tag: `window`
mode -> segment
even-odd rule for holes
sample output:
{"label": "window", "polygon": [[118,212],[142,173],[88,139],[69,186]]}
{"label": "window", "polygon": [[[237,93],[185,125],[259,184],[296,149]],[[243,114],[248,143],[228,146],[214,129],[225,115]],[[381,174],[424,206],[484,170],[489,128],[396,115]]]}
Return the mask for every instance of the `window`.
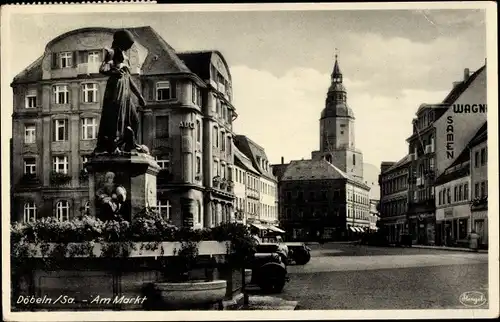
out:
{"label": "window", "polygon": [[477,198],[479,197],[479,183],[476,183],[474,189],[475,187],[475,191],[474,195],[476,199]]}
{"label": "window", "polygon": [[454,189],[454,200],[455,202],[458,201],[458,187],[455,186]]}
{"label": "window", "polygon": [[452,202],[451,199],[451,190],[449,187],[447,190],[447,202],[448,204]]}
{"label": "window", "polygon": [[82,138],[83,140],[87,140],[96,139],[97,131],[97,123],[95,118],[83,118],[82,121]]}
{"label": "window", "polygon": [[476,151],[475,154],[474,165],[476,168],[479,167],[479,151]]}
{"label": "window", "polygon": [[219,174],[219,166],[218,161],[214,160],[213,165],[213,174],[214,176],[218,176]]}
{"label": "window", "polygon": [[63,52],[59,54],[59,64],[60,68],[66,68],[73,67],[72,61],[73,55],[73,53],[71,52]]}
{"label": "window", "polygon": [[25,104],[25,108],[29,109],[32,108],[36,108],[37,106],[37,98],[36,91],[30,91],[26,97]]}
{"label": "window", "polygon": [[54,120],[54,125],[53,140],[56,141],[67,141],[68,139],[68,133],[67,120],[65,119],[56,119],[58,120]]}
{"label": "window", "polygon": [[34,158],[25,158],[24,161],[24,174],[32,174],[32,175],[36,174],[36,159]]}
{"label": "window", "polygon": [[98,51],[89,51],[88,54],[88,63],[91,64],[98,64],[100,61],[100,52]]}
{"label": "window", "polygon": [[226,171],[225,171],[226,169],[224,164],[221,164],[221,170],[220,174],[221,178],[226,178]]}
{"label": "window", "polygon": [[53,157],[53,170],[54,172],[67,174],[68,172],[68,157],[66,156],[57,156]]}
{"label": "window", "polygon": [[463,195],[463,190],[462,190],[463,188],[461,184],[459,187],[458,198],[459,202],[460,201],[464,200]]}
{"label": "window", "polygon": [[86,103],[92,103],[97,102],[97,97],[98,85],[94,83],[87,83],[82,85],[83,98],[83,102]]}
{"label": "window", "polygon": [[487,196],[486,186],[486,182],[483,181],[483,183],[482,181],[480,185],[481,189],[481,198],[485,197],[486,196]]}
{"label": "window", "polygon": [[170,211],[171,205],[169,201],[170,200],[162,200],[164,201],[158,200],[157,203],[157,210],[162,217],[166,220],[170,220]]}
{"label": "window", "polygon": [[231,154],[232,152],[232,140],[230,136],[227,137],[227,142],[226,146],[228,154]]}
{"label": "window", "polygon": [[69,203],[66,201],[59,201],[56,205],[56,218],[60,221],[65,221],[69,220]]}
{"label": "window", "polygon": [[26,223],[36,221],[37,209],[37,208],[34,202],[28,202],[24,204],[23,215],[23,219],[24,223]]}
{"label": "window", "polygon": [[467,182],[464,186],[464,200],[468,200],[469,198],[469,192],[468,185]]}
{"label": "window", "polygon": [[221,112],[221,104],[220,100],[217,99],[216,102],[216,113],[219,115]]}
{"label": "window", "polygon": [[225,133],[226,132],[222,131],[220,132],[220,136],[221,150],[224,151],[225,151],[226,146]]}
{"label": "window", "polygon": [[213,134],[212,138],[214,141],[214,147],[219,147],[219,140],[218,127],[216,126],[214,126],[213,130]]}
{"label": "window", "polygon": [[201,103],[201,90],[197,87],[195,83],[192,83],[192,101],[195,105],[199,106],[203,105]]}
{"label": "window", "polygon": [[201,129],[201,124],[200,120],[196,120],[196,140],[197,142],[201,142],[201,134],[202,136]]}
{"label": "window", "polygon": [[168,155],[164,155],[162,156],[155,156],[155,160],[162,170],[163,169],[169,169],[170,165],[170,156]]}
{"label": "window", "polygon": [[24,141],[26,144],[30,144],[35,143],[36,139],[36,125],[34,124],[25,124],[25,136]]}
{"label": "window", "polygon": [[163,116],[156,116],[155,121],[156,138],[168,138],[169,136],[169,116],[165,115],[161,115]]}
{"label": "window", "polygon": [[201,172],[201,160],[200,156],[196,156],[196,174],[200,174]]}
{"label": "window", "polygon": [[486,148],[482,148],[484,149],[481,149],[481,166],[485,165],[487,163],[487,159]]}
{"label": "window", "polygon": [[57,104],[68,104],[69,102],[69,93],[68,86],[66,85],[57,85],[55,86],[54,87],[54,103]]}
{"label": "window", "polygon": [[176,89],[174,85],[167,81],[168,82],[160,82],[156,83],[156,100],[159,101],[163,101],[171,99],[176,97],[175,89],[176,91]]}
{"label": "window", "polygon": [[356,165],[356,155],[353,154],[353,165]]}

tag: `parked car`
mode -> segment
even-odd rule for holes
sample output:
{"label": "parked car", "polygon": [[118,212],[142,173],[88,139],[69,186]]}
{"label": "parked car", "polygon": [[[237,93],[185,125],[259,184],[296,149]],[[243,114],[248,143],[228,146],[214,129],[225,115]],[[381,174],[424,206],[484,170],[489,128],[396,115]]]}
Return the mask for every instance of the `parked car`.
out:
{"label": "parked car", "polygon": [[288,242],[284,244],[288,247],[289,252],[288,255],[289,260],[293,261],[298,265],[304,265],[306,264],[310,261],[311,257],[310,251],[312,250],[303,243],[299,242]]}
{"label": "parked car", "polygon": [[[258,252],[254,254],[253,258],[249,264],[252,274],[250,283],[256,285],[265,292],[281,293],[285,285],[289,280],[286,265],[283,263],[279,254],[273,252],[267,253]],[[262,251],[263,249],[257,250]]]}
{"label": "parked car", "polygon": [[256,246],[256,252],[259,253],[275,253],[279,255],[281,259],[282,262],[286,265],[288,265],[289,259],[289,251],[288,246],[282,243],[261,243]]}

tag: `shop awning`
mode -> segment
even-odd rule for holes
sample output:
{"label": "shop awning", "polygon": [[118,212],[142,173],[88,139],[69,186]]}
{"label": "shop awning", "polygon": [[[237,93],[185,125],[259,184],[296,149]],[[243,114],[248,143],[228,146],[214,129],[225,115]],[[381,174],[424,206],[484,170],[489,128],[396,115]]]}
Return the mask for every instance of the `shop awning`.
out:
{"label": "shop awning", "polygon": [[251,225],[261,230],[266,230],[268,229],[267,226],[261,225],[262,224],[252,223]]}
{"label": "shop awning", "polygon": [[354,232],[357,232],[357,228],[356,230],[355,227],[349,226],[350,230]]}
{"label": "shop awning", "polygon": [[357,227],[360,233],[361,231],[363,233],[364,232],[364,228],[362,227]]}
{"label": "shop awning", "polygon": [[271,225],[270,224],[269,229],[275,232],[281,233],[285,233],[285,231],[275,226]]}

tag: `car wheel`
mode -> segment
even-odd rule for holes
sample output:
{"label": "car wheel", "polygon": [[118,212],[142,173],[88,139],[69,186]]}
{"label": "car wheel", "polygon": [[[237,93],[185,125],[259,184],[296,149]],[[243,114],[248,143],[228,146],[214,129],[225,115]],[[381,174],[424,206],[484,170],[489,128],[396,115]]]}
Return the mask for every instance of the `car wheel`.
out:
{"label": "car wheel", "polygon": [[276,280],[274,283],[273,287],[273,291],[277,293],[281,293],[282,292],[285,285],[285,279],[283,278],[284,279]]}

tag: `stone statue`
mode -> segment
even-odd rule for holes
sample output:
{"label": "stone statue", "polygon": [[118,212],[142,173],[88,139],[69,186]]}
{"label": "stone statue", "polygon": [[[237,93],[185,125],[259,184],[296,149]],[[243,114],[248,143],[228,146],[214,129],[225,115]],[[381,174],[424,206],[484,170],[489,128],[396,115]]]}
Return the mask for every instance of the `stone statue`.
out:
{"label": "stone statue", "polygon": [[139,152],[148,153],[148,149],[144,146],[137,143],[137,134],[139,127],[139,116],[133,101],[132,100],[132,94],[136,95],[140,106],[144,107],[146,103],[144,98],[131,76],[129,61],[125,52],[131,48],[135,41],[133,35],[127,30],[120,30],[115,32],[111,48],[106,48],[102,63],[100,69],[100,73],[109,76],[105,90],[96,148],[95,147],[94,154],[105,153],[110,153],[131,152],[133,149]]}
{"label": "stone statue", "polygon": [[115,173],[111,172],[107,172],[105,175],[105,180],[101,188],[97,190],[96,195],[97,206],[100,208],[100,213],[99,217],[102,221],[113,220],[118,220],[123,219],[124,214],[123,211],[124,205],[127,198],[127,194],[126,189],[122,186],[115,183]]}

